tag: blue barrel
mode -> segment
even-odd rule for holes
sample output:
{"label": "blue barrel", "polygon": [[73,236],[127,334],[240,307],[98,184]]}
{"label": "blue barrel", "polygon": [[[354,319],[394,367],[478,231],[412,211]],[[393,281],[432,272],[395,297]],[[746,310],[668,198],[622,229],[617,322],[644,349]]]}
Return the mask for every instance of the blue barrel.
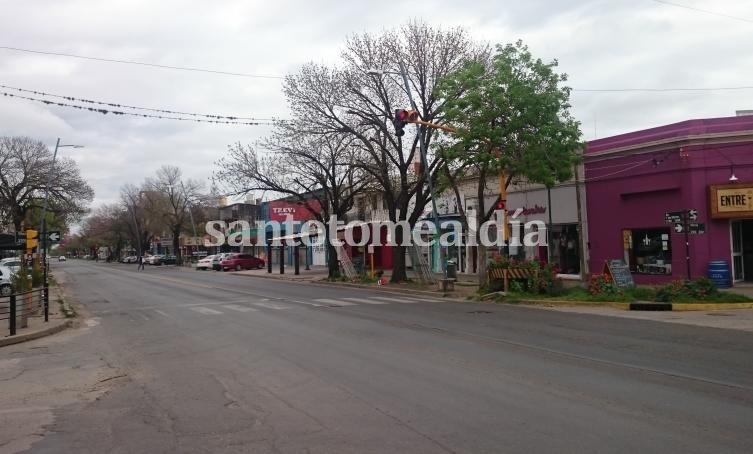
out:
{"label": "blue barrel", "polygon": [[728,288],[731,286],[730,271],[728,261],[710,261],[708,265],[708,277],[713,281],[717,288]]}

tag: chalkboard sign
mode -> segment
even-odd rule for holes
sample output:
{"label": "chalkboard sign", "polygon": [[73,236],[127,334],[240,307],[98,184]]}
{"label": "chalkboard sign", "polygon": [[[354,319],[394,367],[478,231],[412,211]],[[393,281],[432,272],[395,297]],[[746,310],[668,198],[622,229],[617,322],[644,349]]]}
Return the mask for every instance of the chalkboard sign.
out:
{"label": "chalkboard sign", "polygon": [[603,273],[609,275],[617,287],[629,287],[635,285],[628,265],[621,259],[611,259],[606,261],[605,261]]}

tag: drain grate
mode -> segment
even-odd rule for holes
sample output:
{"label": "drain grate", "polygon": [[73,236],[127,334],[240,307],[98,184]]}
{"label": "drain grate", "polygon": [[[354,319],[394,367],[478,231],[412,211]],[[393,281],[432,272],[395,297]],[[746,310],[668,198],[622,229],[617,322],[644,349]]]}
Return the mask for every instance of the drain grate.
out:
{"label": "drain grate", "polygon": [[489,314],[494,313],[490,311],[480,310],[476,310],[474,311],[470,311],[466,313],[471,314]]}

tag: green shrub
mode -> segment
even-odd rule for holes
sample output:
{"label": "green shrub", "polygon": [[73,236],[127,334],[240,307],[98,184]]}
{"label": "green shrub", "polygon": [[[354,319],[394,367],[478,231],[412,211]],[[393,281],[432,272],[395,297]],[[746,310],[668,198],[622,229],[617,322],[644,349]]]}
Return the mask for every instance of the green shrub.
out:
{"label": "green shrub", "polygon": [[699,300],[713,299],[719,294],[718,290],[712,281],[705,277],[693,280],[679,279],[675,280],[668,284],[657,289],[655,299],[659,302],[669,302],[686,299]]}

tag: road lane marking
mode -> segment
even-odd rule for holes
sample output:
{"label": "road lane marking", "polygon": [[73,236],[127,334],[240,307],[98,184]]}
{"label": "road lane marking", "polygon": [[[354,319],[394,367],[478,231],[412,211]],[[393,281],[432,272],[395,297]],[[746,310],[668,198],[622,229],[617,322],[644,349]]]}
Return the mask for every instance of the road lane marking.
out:
{"label": "road lane marking", "polygon": [[265,302],[257,302],[255,303],[251,303],[254,305],[260,307],[271,309],[280,310],[284,310],[291,309],[291,307],[289,306],[285,306],[277,304]]}
{"label": "road lane marking", "polygon": [[412,299],[399,298],[385,297],[371,297],[371,298],[384,301],[398,303],[418,303],[419,301]]}
{"label": "road lane marking", "polygon": [[324,299],[319,299],[313,300],[319,303],[323,303],[326,305],[347,306],[352,306],[356,305],[356,304],[346,301],[335,299],[330,299],[322,298]]}
{"label": "road lane marking", "polygon": [[243,306],[238,304],[226,304],[221,306],[221,307],[241,312],[257,311],[258,310],[247,306]]}
{"label": "road lane marking", "polygon": [[143,319],[148,321],[149,319],[150,321],[149,317],[142,312],[137,312],[137,314],[143,318]]}
{"label": "road lane marking", "polygon": [[154,313],[155,312],[163,316],[168,318],[172,318],[172,317],[163,311],[156,309],[154,309]]}
{"label": "road lane marking", "polygon": [[190,309],[203,314],[206,315],[213,315],[222,314],[222,312],[212,309],[205,307],[198,306],[196,307],[190,307]]}
{"label": "road lane marking", "polygon": [[380,305],[389,304],[388,302],[376,300],[369,298],[354,298],[351,297],[347,298],[342,298],[349,301],[352,301],[358,303],[376,305]]}
{"label": "road lane marking", "polygon": [[316,307],[320,307],[325,306],[324,304],[320,304],[315,302],[306,301],[298,300],[285,300],[287,301],[299,304],[302,304]]}

